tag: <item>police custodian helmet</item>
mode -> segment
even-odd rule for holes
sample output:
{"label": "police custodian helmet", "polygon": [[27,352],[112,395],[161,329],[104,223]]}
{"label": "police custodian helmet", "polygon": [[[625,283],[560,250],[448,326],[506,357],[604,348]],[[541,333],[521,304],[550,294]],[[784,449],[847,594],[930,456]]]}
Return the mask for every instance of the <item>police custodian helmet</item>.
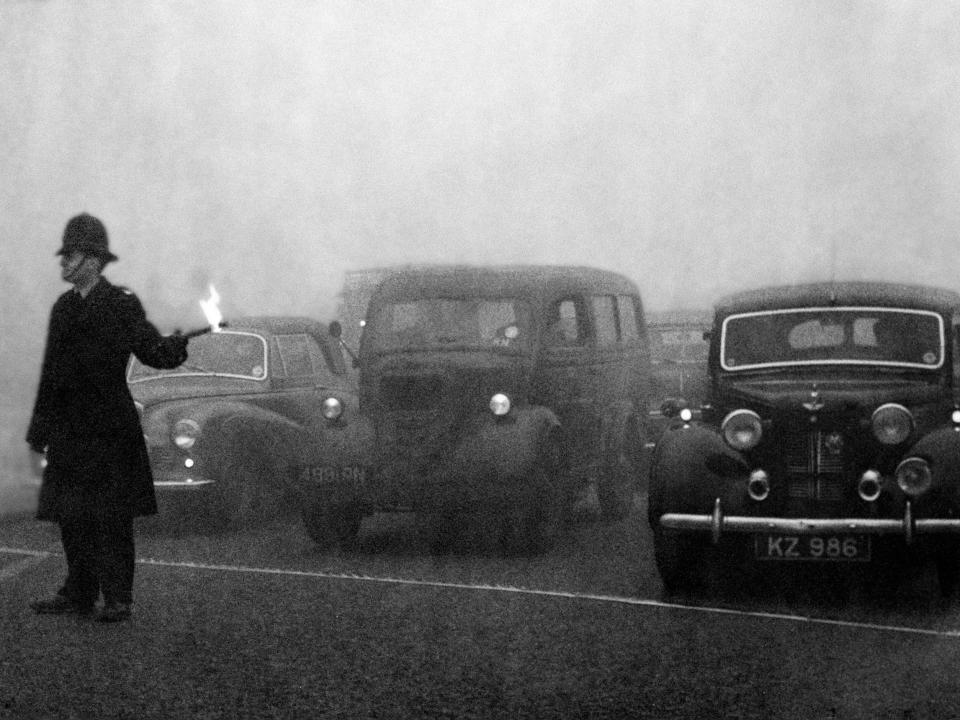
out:
{"label": "police custodian helmet", "polygon": [[85,212],[71,218],[67,223],[63,234],[62,247],[54,254],[62,255],[78,251],[97,258],[105,264],[118,259],[108,248],[108,236],[104,224],[97,218]]}

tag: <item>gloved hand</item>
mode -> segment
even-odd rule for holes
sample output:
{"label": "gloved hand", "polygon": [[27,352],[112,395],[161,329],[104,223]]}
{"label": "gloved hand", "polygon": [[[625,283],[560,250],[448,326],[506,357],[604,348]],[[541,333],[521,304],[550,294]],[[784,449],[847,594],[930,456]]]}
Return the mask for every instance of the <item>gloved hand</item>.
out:
{"label": "gloved hand", "polygon": [[169,349],[174,358],[177,365],[182,364],[188,357],[187,346],[189,339],[177,328],[172,335],[168,337]]}

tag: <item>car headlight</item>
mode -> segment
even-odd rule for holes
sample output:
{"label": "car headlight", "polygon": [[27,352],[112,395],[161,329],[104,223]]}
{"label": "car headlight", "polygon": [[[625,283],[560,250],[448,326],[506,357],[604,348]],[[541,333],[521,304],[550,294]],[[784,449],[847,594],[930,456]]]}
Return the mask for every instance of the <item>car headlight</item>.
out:
{"label": "car headlight", "polygon": [[489,408],[494,415],[500,417],[504,416],[511,410],[511,403],[509,397],[503,393],[496,393],[491,398],[489,404]]}
{"label": "car headlight", "polygon": [[201,434],[199,426],[194,420],[188,419],[181,419],[175,423],[171,435],[173,443],[180,449],[185,451],[191,449]]}
{"label": "car headlight", "polygon": [[904,442],[913,431],[914,423],[912,415],[904,406],[894,403],[887,403],[877,408],[872,415],[871,424],[873,433],[879,442],[889,445],[895,445]]}
{"label": "car headlight", "polygon": [[342,414],[343,410],[343,406],[340,400],[335,397],[329,397],[323,401],[321,413],[327,420],[334,420],[339,418]]}
{"label": "car headlight", "polygon": [[745,409],[741,409],[730,412],[722,421],[721,430],[726,441],[732,448],[743,451],[756,447],[762,437],[762,426],[760,416],[755,412]]}
{"label": "car headlight", "polygon": [[902,461],[897,467],[895,472],[898,485],[904,493],[912,497],[916,497],[928,491],[932,485],[932,474],[928,461],[917,457],[911,457]]}

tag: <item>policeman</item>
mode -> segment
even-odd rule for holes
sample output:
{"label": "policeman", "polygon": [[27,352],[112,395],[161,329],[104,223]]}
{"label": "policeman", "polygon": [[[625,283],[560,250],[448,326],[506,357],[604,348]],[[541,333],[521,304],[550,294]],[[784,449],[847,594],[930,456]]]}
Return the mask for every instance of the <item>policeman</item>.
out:
{"label": "policeman", "polygon": [[135,557],[133,517],[157,513],[153,481],[138,413],[126,383],[125,371],[131,352],[146,364],[159,368],[174,368],[186,360],[186,339],[179,334],[163,337],[147,319],[139,299],[130,291],[112,284],[100,274],[106,264],[118,258],[109,251],[107,231],[100,220],[84,212],[68,221],[59,251],[62,279],[74,287],[59,297],[52,308],[35,406],[26,437],[36,472],[43,472],[36,519],[59,523],[67,568],[67,578],[55,596],[30,603],[36,613],[93,615],[101,592],[104,603],[95,616],[106,623],[130,618]]}

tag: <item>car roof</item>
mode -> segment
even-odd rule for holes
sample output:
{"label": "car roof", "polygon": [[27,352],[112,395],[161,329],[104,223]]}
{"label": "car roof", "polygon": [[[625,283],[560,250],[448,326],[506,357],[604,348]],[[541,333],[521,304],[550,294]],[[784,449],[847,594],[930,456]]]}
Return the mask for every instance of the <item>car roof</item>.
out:
{"label": "car roof", "polygon": [[394,299],[424,296],[457,297],[499,297],[503,296],[542,297],[575,292],[640,295],[636,285],[626,277],[615,272],[584,266],[552,265],[435,265],[399,268],[387,275],[375,291],[374,298],[381,302]]}
{"label": "car roof", "polygon": [[730,294],[720,299],[715,305],[715,312],[721,316],[742,312],[799,307],[836,306],[868,306],[925,309],[947,314],[960,310],[960,293],[941,288],[921,285],[870,281],[834,281],[767,287]]}
{"label": "car roof", "polygon": [[272,334],[292,334],[308,332],[326,335],[328,330],[322,323],[315,319],[304,316],[242,316],[235,318],[226,318],[226,329],[233,330],[250,330]]}

